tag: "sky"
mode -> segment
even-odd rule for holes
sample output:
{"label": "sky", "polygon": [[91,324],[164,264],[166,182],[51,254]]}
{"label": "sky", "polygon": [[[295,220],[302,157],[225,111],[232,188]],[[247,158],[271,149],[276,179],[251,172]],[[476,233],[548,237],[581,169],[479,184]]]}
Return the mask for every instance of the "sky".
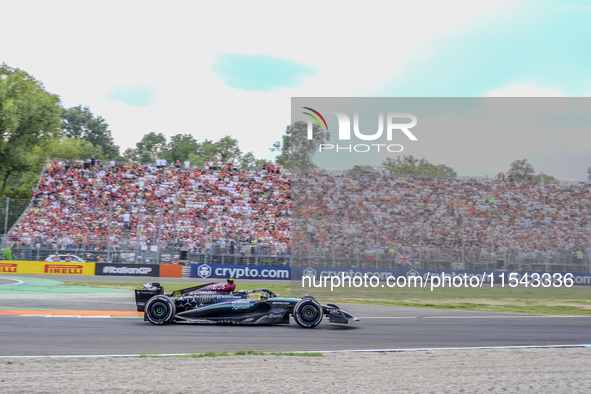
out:
{"label": "sky", "polygon": [[[83,105],[107,121],[117,144],[123,149],[135,146],[145,133],[156,132],[168,136],[190,132],[198,141],[217,140],[228,134],[239,140],[242,150],[270,160],[275,156],[269,149],[281,137],[290,121],[290,97],[590,97],[591,89],[591,4],[587,1],[564,0],[560,1],[471,1],[355,2],[333,1],[298,3],[266,1],[241,2],[63,1],[1,1],[3,38],[0,42],[0,62],[23,69],[42,81],[48,90],[60,96],[64,107]],[[580,180],[583,167],[591,166],[591,138],[581,135],[577,160],[562,166],[557,177]],[[480,169],[484,174],[508,169],[510,157],[500,154]],[[546,158],[533,140],[531,150],[522,153],[536,167],[542,166]],[[468,171],[460,165],[459,173]]]}

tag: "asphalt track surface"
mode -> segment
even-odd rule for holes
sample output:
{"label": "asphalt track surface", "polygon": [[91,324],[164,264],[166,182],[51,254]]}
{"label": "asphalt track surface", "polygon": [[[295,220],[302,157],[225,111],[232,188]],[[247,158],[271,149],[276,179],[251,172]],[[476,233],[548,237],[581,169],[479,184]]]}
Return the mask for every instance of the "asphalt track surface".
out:
{"label": "asphalt track surface", "polygon": [[[107,290],[94,293],[67,293],[15,294],[17,287],[26,285],[2,277],[0,284],[0,308],[5,314],[0,316],[0,356],[115,355],[138,354],[176,354],[199,353],[211,350],[220,351],[252,350],[291,351],[372,350],[514,346],[583,345],[591,344],[591,317],[542,316],[438,310],[357,305],[339,305],[344,309],[359,317],[362,321],[348,325],[337,325],[324,322],[315,329],[303,329],[295,324],[272,326],[182,325],[155,326],[138,317],[119,317],[115,318],[83,316],[86,310],[103,317],[120,311],[124,315],[137,315],[132,292]],[[67,316],[55,316],[54,310],[60,310]]]}

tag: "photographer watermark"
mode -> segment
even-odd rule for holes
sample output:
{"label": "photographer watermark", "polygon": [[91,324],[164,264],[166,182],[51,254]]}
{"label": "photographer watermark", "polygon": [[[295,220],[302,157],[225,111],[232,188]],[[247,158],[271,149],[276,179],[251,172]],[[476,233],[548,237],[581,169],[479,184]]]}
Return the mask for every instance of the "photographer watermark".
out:
{"label": "photographer watermark", "polygon": [[350,275],[344,271],[337,275],[301,276],[302,288],[328,288],[332,291],[339,288],[392,288],[396,287],[405,288],[428,288],[432,291],[437,288],[480,288],[487,287],[491,288],[498,287],[502,288],[509,287],[555,288],[564,287],[571,288],[575,283],[575,279],[572,273],[527,273],[521,274],[516,272],[508,273],[503,273],[463,274],[455,275],[442,272],[432,274],[428,272],[425,276],[417,275],[408,276],[402,275],[397,276],[389,275],[385,277],[366,273],[362,275]]}
{"label": "photographer watermark", "polygon": [[[338,121],[338,135],[339,141],[351,141],[351,124],[349,116],[345,112],[339,111],[318,111],[309,107],[301,107],[311,112],[302,112],[312,118],[308,120],[307,135],[308,140],[314,140],[313,129],[314,121],[322,128],[328,130],[328,125],[322,113],[335,115]],[[386,116],[386,137],[388,141],[392,141],[394,132],[400,130],[412,141],[418,141],[417,137],[409,130],[417,125],[417,119],[415,115],[408,113],[404,113],[388,112]],[[329,150],[355,152],[384,151],[395,153],[403,152],[403,146],[399,144],[351,144],[345,145],[324,143],[318,145],[318,151],[320,152]],[[384,112],[378,112],[378,131],[372,134],[363,134],[360,130],[358,112],[353,112],[353,132],[356,138],[363,141],[374,141],[378,140],[382,137],[384,130]],[[409,123],[402,123],[394,122],[394,119],[410,119]],[[322,119],[322,123],[318,118]]]}

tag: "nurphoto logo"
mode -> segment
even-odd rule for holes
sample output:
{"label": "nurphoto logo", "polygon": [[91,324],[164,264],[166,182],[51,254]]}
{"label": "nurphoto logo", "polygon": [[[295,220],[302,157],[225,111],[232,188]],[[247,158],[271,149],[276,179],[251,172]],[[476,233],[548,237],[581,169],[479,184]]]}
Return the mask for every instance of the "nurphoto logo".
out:
{"label": "nurphoto logo", "polygon": [[[400,130],[412,141],[418,141],[417,137],[409,130],[417,125],[417,119],[415,115],[408,113],[387,112],[386,117],[386,125],[384,128],[384,112],[378,112],[378,130],[372,134],[365,134],[361,132],[359,125],[359,115],[357,111],[353,115],[353,132],[355,137],[360,140],[367,141],[374,141],[380,139],[386,129],[386,139],[391,142],[396,131]],[[328,110],[319,111],[308,107],[301,107],[311,112],[302,112],[309,117],[307,131],[307,140],[313,140],[313,128],[314,122],[319,125],[322,130],[326,129],[328,132],[328,126],[326,120],[322,114],[332,114],[336,116],[339,127],[339,141],[351,141],[351,122],[349,116],[342,111]],[[320,152],[328,150],[354,152],[368,152],[375,149],[377,152],[384,151],[396,153],[402,152],[403,146],[399,144],[377,144],[372,144],[338,145],[330,144],[319,144],[318,148]],[[411,122],[403,123],[395,122],[395,119],[409,119]]]}

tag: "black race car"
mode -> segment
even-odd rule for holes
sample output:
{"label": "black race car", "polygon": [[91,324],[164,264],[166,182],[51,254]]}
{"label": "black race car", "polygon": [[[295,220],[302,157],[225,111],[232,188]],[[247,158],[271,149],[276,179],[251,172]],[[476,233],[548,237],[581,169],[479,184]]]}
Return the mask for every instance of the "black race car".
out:
{"label": "black race car", "polygon": [[[171,323],[200,324],[242,324],[246,325],[265,324],[290,324],[290,314],[299,326],[306,328],[315,328],[326,315],[329,322],[334,323],[347,324],[359,320],[332,303],[323,305],[311,296],[305,296],[301,298],[287,298],[279,297],[268,289],[245,290],[235,291],[236,286],[232,279],[225,284],[212,283],[175,291],[170,294],[165,294],[159,283],[151,283],[143,285],[144,289],[135,291],[137,310],[144,312],[144,319],[156,325]],[[249,297],[253,293],[260,293],[258,298]]]}

